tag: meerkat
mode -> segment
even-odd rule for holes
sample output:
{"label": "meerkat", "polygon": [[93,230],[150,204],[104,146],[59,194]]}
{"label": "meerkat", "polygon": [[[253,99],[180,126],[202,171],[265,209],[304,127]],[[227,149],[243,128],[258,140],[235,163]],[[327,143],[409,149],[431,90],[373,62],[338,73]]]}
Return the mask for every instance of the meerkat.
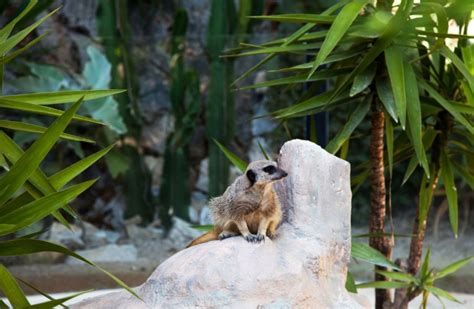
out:
{"label": "meerkat", "polygon": [[285,171],[278,167],[276,161],[260,160],[249,164],[244,174],[238,177],[226,190],[223,195],[210,200],[209,205],[214,223],[214,229],[192,241],[187,247],[189,247],[210,241],[219,239],[222,240],[233,236],[242,235],[248,242],[257,243],[264,241],[265,235],[271,238],[275,236],[275,231],[282,219],[282,211],[278,197],[273,187],[274,182],[283,178],[288,175]]}

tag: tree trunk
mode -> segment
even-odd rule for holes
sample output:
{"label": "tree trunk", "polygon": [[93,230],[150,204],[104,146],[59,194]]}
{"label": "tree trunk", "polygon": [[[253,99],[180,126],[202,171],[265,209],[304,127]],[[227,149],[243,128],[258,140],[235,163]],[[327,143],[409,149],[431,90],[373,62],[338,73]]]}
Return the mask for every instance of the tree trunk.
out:
{"label": "tree trunk", "polygon": [[[386,193],[385,186],[384,163],[384,112],[379,108],[378,102],[374,102],[374,109],[372,113],[372,133],[370,146],[371,174],[371,207],[369,221],[369,234],[375,234],[384,233],[384,225],[386,210]],[[388,258],[391,258],[391,246],[387,237],[369,237],[370,246],[378,250]],[[389,290],[376,289],[376,309],[382,309],[385,302],[390,302],[390,297]],[[375,281],[382,281],[386,280],[384,276],[376,274]],[[376,269],[384,269],[384,268],[376,266]]]}

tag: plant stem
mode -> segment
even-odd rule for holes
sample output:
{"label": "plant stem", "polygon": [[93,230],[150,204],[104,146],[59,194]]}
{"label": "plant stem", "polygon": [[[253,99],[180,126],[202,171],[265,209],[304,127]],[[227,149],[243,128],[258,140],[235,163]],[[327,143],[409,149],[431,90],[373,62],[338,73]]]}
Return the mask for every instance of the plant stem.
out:
{"label": "plant stem", "polygon": [[[369,233],[374,235],[384,233],[384,224],[386,212],[386,194],[384,168],[384,120],[385,116],[383,111],[377,101],[373,101],[373,107],[372,118],[371,122],[372,130],[370,148],[370,159],[372,164],[371,169],[371,207],[369,219]],[[387,258],[391,257],[391,248],[388,237],[369,237],[369,245],[384,254]],[[386,301],[390,301],[390,295],[388,290],[380,289],[376,289],[376,307],[381,309]],[[385,277],[378,274],[375,275],[375,281],[386,281]],[[377,266],[376,269],[384,269]]]}

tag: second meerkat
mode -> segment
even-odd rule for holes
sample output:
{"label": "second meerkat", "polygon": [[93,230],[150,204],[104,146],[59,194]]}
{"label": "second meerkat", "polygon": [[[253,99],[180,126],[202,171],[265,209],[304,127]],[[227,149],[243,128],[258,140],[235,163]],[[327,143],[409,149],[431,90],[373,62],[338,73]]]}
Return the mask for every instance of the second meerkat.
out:
{"label": "second meerkat", "polygon": [[223,239],[241,234],[247,241],[257,243],[263,241],[266,235],[271,238],[275,235],[275,231],[282,219],[282,211],[278,197],[273,187],[274,182],[287,176],[286,172],[277,166],[277,162],[265,160],[261,160],[250,163],[247,168],[245,173],[237,178],[226,190],[223,195],[212,199],[209,204],[215,226],[213,230],[203,235],[191,242],[188,246],[189,247],[213,240]]}

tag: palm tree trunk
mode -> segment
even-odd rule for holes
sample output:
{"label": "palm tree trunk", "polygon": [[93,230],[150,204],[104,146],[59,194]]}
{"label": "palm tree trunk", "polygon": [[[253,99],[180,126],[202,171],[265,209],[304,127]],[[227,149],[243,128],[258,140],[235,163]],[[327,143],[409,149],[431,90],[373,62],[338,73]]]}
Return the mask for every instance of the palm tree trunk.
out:
{"label": "palm tree trunk", "polygon": [[[371,207],[369,219],[369,232],[371,235],[384,233],[384,225],[386,210],[386,197],[384,167],[384,120],[385,116],[377,101],[375,101],[371,119],[372,130],[370,146],[371,174]],[[391,246],[387,237],[376,237],[381,235],[377,235],[369,238],[370,246],[384,254],[387,258],[391,258]],[[382,309],[385,302],[390,302],[390,295],[388,290],[376,289],[376,309]],[[379,281],[386,280],[384,276],[376,274],[374,280]],[[376,266],[376,269],[383,269],[383,268]]]}

